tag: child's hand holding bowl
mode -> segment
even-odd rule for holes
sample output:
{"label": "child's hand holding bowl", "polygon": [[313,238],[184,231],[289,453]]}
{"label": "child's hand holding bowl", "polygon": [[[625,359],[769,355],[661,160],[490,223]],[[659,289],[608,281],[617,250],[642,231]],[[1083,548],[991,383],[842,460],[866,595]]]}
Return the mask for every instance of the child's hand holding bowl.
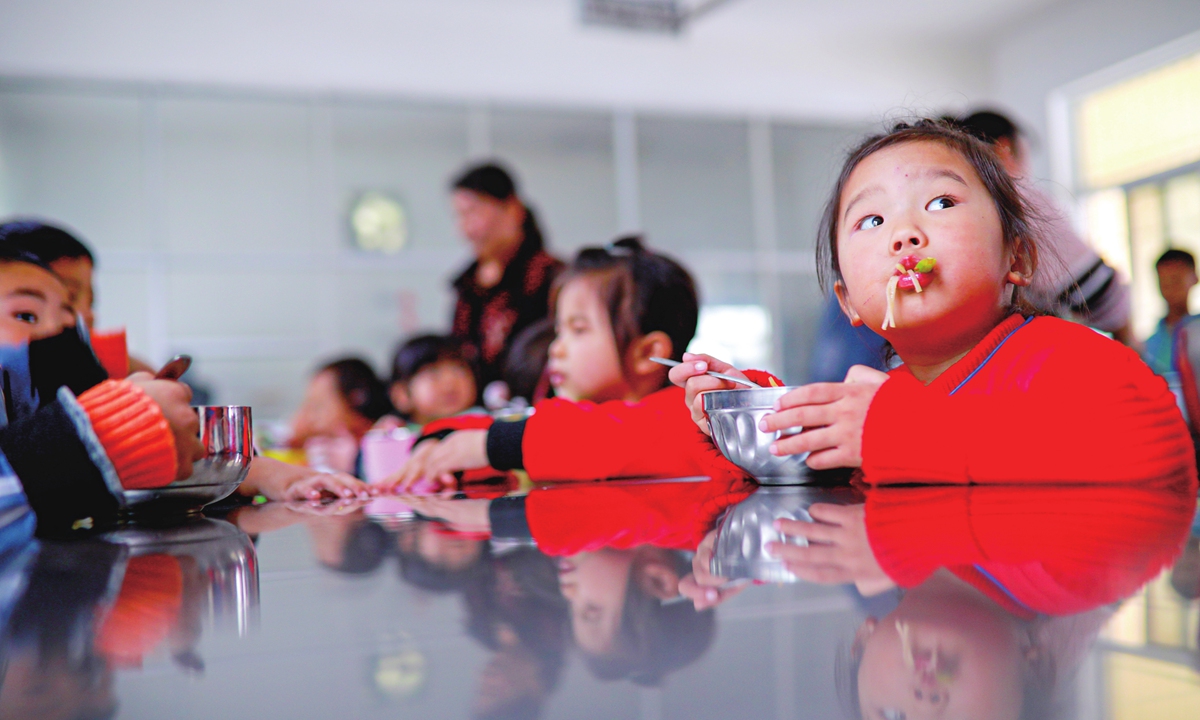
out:
{"label": "child's hand holding bowl", "polygon": [[775,413],[766,416],[760,423],[760,429],[765,432],[785,431],[790,428],[803,427],[804,432],[779,439],[770,448],[776,456],[810,452],[806,461],[809,467],[819,470],[840,467],[862,467],[862,436],[867,412],[875,394],[889,376],[885,373],[860,365],[851,366],[843,383],[816,383],[803,386],[782,396],[777,403]]}

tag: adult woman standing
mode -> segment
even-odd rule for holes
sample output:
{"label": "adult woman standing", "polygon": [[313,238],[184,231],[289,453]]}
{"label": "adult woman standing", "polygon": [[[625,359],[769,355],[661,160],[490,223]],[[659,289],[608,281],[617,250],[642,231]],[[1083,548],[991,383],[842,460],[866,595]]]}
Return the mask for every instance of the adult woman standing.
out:
{"label": "adult woman standing", "polygon": [[489,383],[500,380],[512,338],[524,328],[548,315],[550,286],[564,264],[545,251],[543,238],[534,214],[519,197],[515,183],[507,171],[494,163],[470,167],[453,182],[452,202],[460,230],[472,247],[476,260],[452,282],[458,296],[451,335],[464,342],[479,368],[481,394]]}

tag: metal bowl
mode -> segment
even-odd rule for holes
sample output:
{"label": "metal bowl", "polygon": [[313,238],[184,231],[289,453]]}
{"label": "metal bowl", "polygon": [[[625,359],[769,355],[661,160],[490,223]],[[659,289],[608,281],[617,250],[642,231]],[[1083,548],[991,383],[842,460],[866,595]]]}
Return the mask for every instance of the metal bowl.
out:
{"label": "metal bowl", "polygon": [[158,488],[125,491],[126,510],[133,514],[156,513],[192,513],[233,493],[245,478],[253,456],[253,440],[251,408],[246,406],[202,406],[196,408],[200,421],[200,439],[208,453],[206,457],[194,463],[192,476]]}
{"label": "metal bowl", "polygon": [[855,492],[849,488],[783,487],[763,486],[747,498],[727,511],[719,523],[710,568],[714,574],[730,580],[747,579],[768,582],[797,582],[796,576],[786,569],[782,561],[766,553],[766,545],[771,542],[787,542],[803,546],[808,544],[804,538],[784,536],[773,527],[778,518],[813,522],[807,508],[816,503],[846,504],[860,501]]}
{"label": "metal bowl", "polygon": [[725,457],[764,485],[784,485],[800,483],[809,474],[805,459],[808,453],[786,456],[771,455],[769,447],[774,441],[800,432],[801,427],[783,432],[762,432],[758,426],[761,419],[774,411],[774,404],[778,398],[796,388],[790,387],[724,390],[706,392],[702,396],[714,441]]}

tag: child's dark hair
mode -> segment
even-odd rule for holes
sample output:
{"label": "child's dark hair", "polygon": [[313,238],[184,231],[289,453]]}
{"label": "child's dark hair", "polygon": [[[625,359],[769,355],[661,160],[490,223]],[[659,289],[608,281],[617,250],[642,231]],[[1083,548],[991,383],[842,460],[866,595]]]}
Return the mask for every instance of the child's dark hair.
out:
{"label": "child's dark hair", "polygon": [[634,340],[651,332],[659,331],[666,334],[672,342],[672,358],[679,360],[695,333],[698,319],[699,305],[694,282],[689,272],[673,259],[646,249],[639,236],[627,236],[618,239],[609,245],[582,249],[568,268],[556,279],[551,301],[552,308],[556,303],[557,293],[572,279],[588,276],[599,280],[601,298],[608,311],[619,351],[622,356]]}
{"label": "child's dark hair", "polygon": [[0,224],[0,246],[9,246],[31,254],[38,259],[37,263],[46,266],[62,258],[86,258],[94,267],[96,259],[86,245],[68,231],[53,225],[33,220],[17,220]]}
{"label": "child's dark hair", "polygon": [[[620,625],[609,652],[599,655],[585,654],[585,661],[593,675],[602,680],[628,679],[641,686],[656,686],[661,684],[665,676],[690,664],[703,655],[711,645],[715,635],[715,615],[712,609],[697,611],[690,602],[666,603],[643,591],[635,576],[636,570],[630,573]],[[678,551],[666,551],[679,578],[691,572],[690,560]]]}
{"label": "child's dark hair", "polygon": [[318,373],[328,371],[334,375],[339,392],[351,410],[373,422],[394,411],[388,398],[386,389],[373,370],[363,359],[351,357],[330,362],[319,369]]}
{"label": "child's dark hair", "polygon": [[452,337],[433,334],[426,334],[410,338],[398,347],[393,357],[391,379],[392,383],[408,382],[424,368],[446,360],[460,362],[470,370],[474,370],[468,359],[462,342]]}
{"label": "child's dark hair", "polygon": [[1018,150],[1015,141],[1022,131],[1010,118],[998,112],[990,110],[980,110],[955,120],[953,124],[969,134],[990,145],[994,145],[1001,140],[1008,140],[1012,145],[1012,151],[1016,154]]}
{"label": "child's dark hair", "polygon": [[[850,152],[824,210],[817,245],[817,269],[821,288],[828,291],[834,283],[842,282],[837,243],[840,224],[839,214],[843,191],[851,175],[861,162],[871,155],[886,148],[912,142],[936,142],[956,152],[971,165],[992,199],[999,215],[1005,246],[1023,261],[1031,276],[1038,265],[1038,242],[1041,220],[1021,194],[990,146],[947,121],[922,119],[911,124],[899,123],[886,133],[869,137]],[[1014,293],[1013,305],[1025,315],[1037,314],[1036,310]]]}
{"label": "child's dark hair", "polygon": [[1187,266],[1191,270],[1195,271],[1196,267],[1195,258],[1192,253],[1185,250],[1174,248],[1166,250],[1156,261],[1155,266],[1156,269],[1165,264],[1172,263],[1181,263]]}
{"label": "child's dark hair", "polygon": [[549,347],[555,337],[553,322],[548,318],[543,318],[526,327],[514,337],[505,362],[503,378],[509,387],[511,397],[521,397],[533,403],[545,398],[550,389],[545,370],[548,359]]}

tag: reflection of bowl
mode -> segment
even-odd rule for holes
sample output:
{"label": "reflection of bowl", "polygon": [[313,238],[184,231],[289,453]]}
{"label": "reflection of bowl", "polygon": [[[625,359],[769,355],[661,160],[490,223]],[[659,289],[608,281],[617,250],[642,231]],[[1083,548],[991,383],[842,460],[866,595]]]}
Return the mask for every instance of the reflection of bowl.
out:
{"label": "reflection of bowl", "polygon": [[256,554],[252,540],[232,523],[206,518],[192,518],[168,527],[128,526],[102,535],[103,540],[128,548],[130,557],[160,554],[189,559],[184,566],[195,582],[185,585],[185,592],[190,592],[203,607],[202,615],[208,626],[219,628],[232,627],[240,637],[257,624],[259,607],[259,583]]}
{"label": "reflection of bowl", "polygon": [[770,446],[776,439],[800,432],[800,427],[788,432],[764,432],[758,429],[759,420],[772,412],[777,399],[795,387],[723,390],[706,392],[702,395],[714,441],[725,457],[763,484],[779,485],[799,483],[809,473],[804,461],[808,453],[780,457],[770,454]]}
{"label": "reflection of bowl", "polygon": [[200,418],[200,438],[208,453],[206,457],[194,463],[192,475],[159,488],[124,491],[128,509],[135,513],[183,513],[194,512],[231,494],[241,483],[248,472],[253,453],[251,408],[243,406],[204,406],[196,408]]}
{"label": "reflection of bowl", "polygon": [[774,522],[780,518],[813,522],[806,508],[817,502],[843,504],[854,501],[855,493],[848,488],[784,487],[761,487],[753,494],[727,511],[718,526],[713,557],[710,565],[712,573],[727,579],[748,579],[769,582],[796,582],[797,578],[784,565],[782,561],[767,554],[766,545],[771,542],[789,542],[800,545],[809,544],[802,538],[784,536],[774,528]]}

